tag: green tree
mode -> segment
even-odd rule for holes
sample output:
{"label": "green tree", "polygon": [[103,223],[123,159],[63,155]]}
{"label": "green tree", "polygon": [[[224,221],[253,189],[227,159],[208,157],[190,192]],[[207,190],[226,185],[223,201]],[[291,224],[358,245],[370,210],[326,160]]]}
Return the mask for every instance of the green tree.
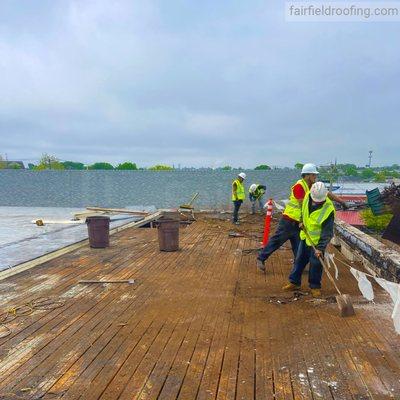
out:
{"label": "green tree", "polygon": [[4,169],[6,168],[7,164],[1,155],[0,156],[0,169]]}
{"label": "green tree", "polygon": [[12,162],[8,164],[7,168],[10,169],[22,169],[22,167],[19,163],[13,162]]}
{"label": "green tree", "polygon": [[298,162],[293,166],[297,169],[302,169],[304,165],[303,163]]}
{"label": "green tree", "polygon": [[372,213],[371,209],[367,208],[369,209],[362,210],[360,214],[362,219],[365,223],[367,227],[368,228],[373,230],[379,232],[383,231],[386,228],[390,221],[393,215],[389,213],[387,214],[377,215],[377,216]]}
{"label": "green tree", "polygon": [[340,166],[345,176],[358,176],[358,173],[357,166],[353,164],[346,164],[342,166]]}
{"label": "green tree", "polygon": [[166,165],[158,165],[160,164],[147,168],[150,170],[157,171],[169,171],[174,169],[173,167]]}
{"label": "green tree", "polygon": [[59,170],[65,170],[64,166],[55,156],[44,153],[39,161],[38,165],[34,167],[34,170],[39,170],[37,171],[50,169]]}
{"label": "green tree", "polygon": [[28,163],[28,168],[32,170],[33,169],[35,169],[36,165],[31,163]]}
{"label": "green tree", "polygon": [[136,170],[138,169],[136,163],[128,162],[123,162],[125,163],[121,163],[115,168],[118,170]]}
{"label": "green tree", "polygon": [[270,170],[271,168],[271,167],[265,164],[262,164],[257,166],[253,169],[258,170]]}
{"label": "green tree", "polygon": [[370,179],[374,177],[375,176],[375,172],[370,168],[364,168],[361,173],[361,176],[365,179]]}
{"label": "green tree", "polygon": [[374,179],[375,182],[386,182],[386,176],[384,172],[385,171],[381,171],[381,172],[375,174]]}
{"label": "green tree", "polygon": [[232,167],[228,165],[224,166],[220,169],[223,170],[228,171],[232,170]]}
{"label": "green tree", "polygon": [[114,168],[110,163],[104,162],[98,162],[93,164],[88,167],[91,170],[114,170]]}
{"label": "green tree", "polygon": [[79,162],[67,161],[62,162],[66,170],[84,170],[85,168],[84,164]]}

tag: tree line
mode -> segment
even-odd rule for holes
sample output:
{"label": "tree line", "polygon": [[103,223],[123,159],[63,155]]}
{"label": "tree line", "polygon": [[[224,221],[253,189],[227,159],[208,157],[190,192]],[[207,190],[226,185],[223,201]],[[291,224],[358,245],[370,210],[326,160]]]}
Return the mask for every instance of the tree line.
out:
{"label": "tree line", "polygon": [[[74,161],[61,161],[55,156],[44,153],[37,164],[28,163],[28,168],[35,171],[48,170],[142,170],[165,171],[175,170],[174,166],[159,164],[146,168],[142,167],[138,167],[136,163],[127,161],[114,166],[110,163],[106,162],[98,162],[87,165],[83,163]],[[0,157],[0,169],[22,169],[24,165],[14,162],[7,162]],[[227,165],[216,169],[225,171],[240,170],[245,169],[241,167],[237,168]],[[253,169],[258,170],[269,170],[272,168],[265,164],[261,164]],[[184,168],[188,170],[193,168]]]}
{"label": "tree line", "polygon": [[389,166],[373,167],[359,167],[354,164],[346,164],[333,164],[326,166],[320,166],[319,169],[320,174],[319,178],[322,180],[333,181],[337,181],[341,177],[350,177],[359,180],[371,181],[384,183],[388,179],[393,178],[400,179],[400,167],[397,163]]}

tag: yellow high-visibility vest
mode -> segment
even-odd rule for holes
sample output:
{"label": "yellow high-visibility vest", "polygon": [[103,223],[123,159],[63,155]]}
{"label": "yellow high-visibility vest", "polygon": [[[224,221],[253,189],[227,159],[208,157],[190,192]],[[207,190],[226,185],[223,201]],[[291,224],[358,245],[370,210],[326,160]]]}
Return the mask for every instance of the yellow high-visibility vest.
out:
{"label": "yellow high-visibility vest", "polygon": [[256,183],[257,187],[256,190],[252,193],[250,193],[250,187],[249,190],[249,194],[253,194],[252,195],[255,199],[259,199],[260,198],[265,194],[265,190],[264,189],[259,187],[261,185],[257,184]]}
{"label": "yellow high-visibility vest", "polygon": [[299,222],[301,221],[302,208],[301,207],[301,200],[299,200],[294,196],[294,192],[293,189],[295,185],[300,184],[303,188],[305,192],[306,196],[309,192],[309,188],[307,182],[303,179],[301,179],[296,182],[296,184],[292,186],[289,201],[286,206],[284,211],[283,214],[286,215],[292,219]]}
{"label": "yellow high-visibility vest", "polygon": [[[233,181],[232,186],[232,201],[239,200],[244,200],[245,198],[245,191],[243,183],[238,180],[240,179],[237,179]],[[236,183],[236,192],[237,196],[235,199],[233,188],[234,183],[235,185]]]}
{"label": "yellow high-visibility vest", "polygon": [[335,214],[335,209],[332,201],[327,197],[322,207],[314,211],[310,215],[309,210],[310,194],[307,194],[303,201],[302,210],[302,222],[309,236],[312,241],[312,244],[303,231],[300,232],[300,237],[302,240],[306,240],[306,244],[309,246],[318,244],[321,236],[322,226],[323,223],[333,211]]}

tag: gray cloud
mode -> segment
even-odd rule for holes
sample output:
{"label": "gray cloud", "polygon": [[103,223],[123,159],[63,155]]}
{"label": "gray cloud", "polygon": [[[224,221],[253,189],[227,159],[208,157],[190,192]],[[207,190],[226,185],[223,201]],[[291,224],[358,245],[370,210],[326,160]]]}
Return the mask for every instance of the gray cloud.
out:
{"label": "gray cloud", "polygon": [[369,148],[374,150],[376,163],[399,163],[400,138],[397,113],[400,84],[398,72],[400,65],[399,23],[288,23],[283,20],[283,5],[278,2],[217,2],[103,1],[21,2],[3,2],[0,18],[0,151],[12,158],[38,158],[44,150],[65,159],[117,162],[130,159],[144,166],[159,162],[198,166],[231,164],[251,167],[261,162],[276,165],[292,165],[297,161],[313,160],[318,163],[326,163],[337,157],[339,161],[365,162]]}

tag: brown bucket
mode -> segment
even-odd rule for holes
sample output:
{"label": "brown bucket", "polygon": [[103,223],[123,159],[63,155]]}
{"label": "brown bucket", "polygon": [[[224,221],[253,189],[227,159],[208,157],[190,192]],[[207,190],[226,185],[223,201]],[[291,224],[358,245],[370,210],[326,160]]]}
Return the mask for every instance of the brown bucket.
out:
{"label": "brown bucket", "polygon": [[109,232],[110,218],[105,216],[94,216],[86,218],[86,223],[88,228],[88,232],[90,247],[95,248],[104,248],[109,246]]}
{"label": "brown bucket", "polygon": [[161,219],[157,221],[158,225],[158,238],[160,251],[175,251],[179,250],[179,233],[180,221],[172,219]]}

